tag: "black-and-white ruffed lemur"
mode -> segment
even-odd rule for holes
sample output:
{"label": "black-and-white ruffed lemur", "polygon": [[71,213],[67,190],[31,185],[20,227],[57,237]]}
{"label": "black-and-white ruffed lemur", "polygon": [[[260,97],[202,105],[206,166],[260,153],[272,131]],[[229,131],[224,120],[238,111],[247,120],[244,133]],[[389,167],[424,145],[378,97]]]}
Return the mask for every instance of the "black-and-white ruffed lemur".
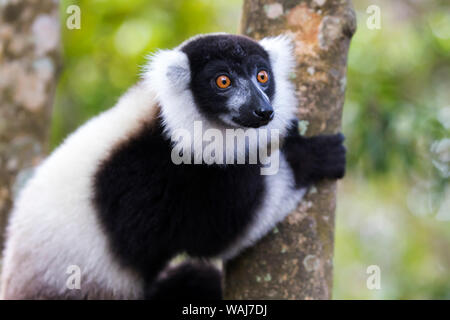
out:
{"label": "black-and-white ruffed lemur", "polygon": [[[342,134],[306,138],[299,134],[295,115],[297,103],[294,88],[288,79],[295,65],[291,41],[285,37],[266,38],[258,42],[243,36],[223,34],[195,36],[172,50],[162,50],[153,55],[143,72],[142,80],[123,95],[115,106],[90,120],[67,138],[37,169],[17,198],[8,224],[1,282],[1,298],[8,299],[143,299],[221,298],[221,270],[212,259],[230,259],[263,236],[296,207],[310,185],[321,179],[337,179],[343,177],[345,169],[345,151]],[[266,157],[279,157],[279,168],[275,175],[261,175],[262,162],[239,164],[204,163],[199,164],[173,163],[173,133],[180,128],[192,132],[195,121],[201,121],[203,128],[220,130],[256,128],[266,130],[279,130],[280,144]],[[77,265],[81,271],[80,286],[69,289],[67,267]],[[189,258],[178,264],[172,262],[179,255]],[[246,152],[250,154],[258,151],[247,147]]]}

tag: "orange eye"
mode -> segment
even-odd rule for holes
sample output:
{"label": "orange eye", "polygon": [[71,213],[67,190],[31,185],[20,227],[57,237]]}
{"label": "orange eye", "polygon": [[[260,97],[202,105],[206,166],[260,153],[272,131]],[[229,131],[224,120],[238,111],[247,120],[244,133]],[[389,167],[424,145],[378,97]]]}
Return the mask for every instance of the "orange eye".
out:
{"label": "orange eye", "polygon": [[228,76],[224,75],[220,75],[216,80],[216,84],[219,88],[224,89],[228,88],[230,86],[231,82],[230,78]]}
{"label": "orange eye", "polygon": [[265,83],[267,82],[269,77],[267,71],[263,70],[262,70],[258,72],[257,76],[257,80],[261,83]]}

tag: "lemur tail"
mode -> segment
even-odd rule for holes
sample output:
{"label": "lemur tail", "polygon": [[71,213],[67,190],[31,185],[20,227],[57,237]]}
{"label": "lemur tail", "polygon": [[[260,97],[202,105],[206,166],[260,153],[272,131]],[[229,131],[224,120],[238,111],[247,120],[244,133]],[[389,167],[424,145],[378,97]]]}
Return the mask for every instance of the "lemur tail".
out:
{"label": "lemur tail", "polygon": [[168,270],[160,277],[156,281],[151,288],[146,294],[146,299],[159,300],[218,300],[222,299],[222,283],[221,270],[212,264],[205,262],[185,262],[177,266]]}

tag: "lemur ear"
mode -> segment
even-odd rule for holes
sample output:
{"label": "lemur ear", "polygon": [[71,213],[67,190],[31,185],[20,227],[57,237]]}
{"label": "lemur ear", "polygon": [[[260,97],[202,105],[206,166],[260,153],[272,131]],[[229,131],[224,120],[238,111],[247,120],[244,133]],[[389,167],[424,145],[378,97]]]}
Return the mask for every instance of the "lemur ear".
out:
{"label": "lemur ear", "polygon": [[143,77],[144,81],[149,83],[150,87],[154,88],[156,93],[171,92],[172,94],[175,92],[181,92],[189,87],[190,77],[190,71],[188,57],[181,50],[174,49],[172,50],[161,50],[150,56],[149,56],[147,65],[143,69]]}
{"label": "lemur ear", "polygon": [[264,38],[258,42],[269,54],[271,63],[272,65],[272,69],[275,73],[276,78],[280,79],[280,77],[284,78],[288,78],[290,73],[294,71],[295,64],[294,49],[294,44],[292,40],[289,36],[285,35],[280,35],[280,36]]}

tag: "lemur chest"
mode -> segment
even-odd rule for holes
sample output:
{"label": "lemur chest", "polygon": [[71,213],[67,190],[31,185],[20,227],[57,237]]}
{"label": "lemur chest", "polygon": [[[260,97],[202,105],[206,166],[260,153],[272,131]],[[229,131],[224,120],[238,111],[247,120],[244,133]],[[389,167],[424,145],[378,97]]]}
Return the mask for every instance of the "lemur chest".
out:
{"label": "lemur chest", "polygon": [[141,251],[135,247],[145,248],[158,246],[170,253],[186,252],[192,255],[203,256],[214,255],[223,250],[239,237],[251,222],[263,201],[265,190],[265,179],[261,174],[259,165],[240,165],[216,166],[185,164],[175,165],[170,158],[171,150],[170,143],[163,138],[160,130],[151,129],[122,145],[114,151],[109,159],[105,160],[95,177],[94,191],[94,204],[97,209],[101,223],[113,242],[114,247],[120,246],[127,248],[133,247],[136,252],[125,252],[126,255],[141,255]]}

